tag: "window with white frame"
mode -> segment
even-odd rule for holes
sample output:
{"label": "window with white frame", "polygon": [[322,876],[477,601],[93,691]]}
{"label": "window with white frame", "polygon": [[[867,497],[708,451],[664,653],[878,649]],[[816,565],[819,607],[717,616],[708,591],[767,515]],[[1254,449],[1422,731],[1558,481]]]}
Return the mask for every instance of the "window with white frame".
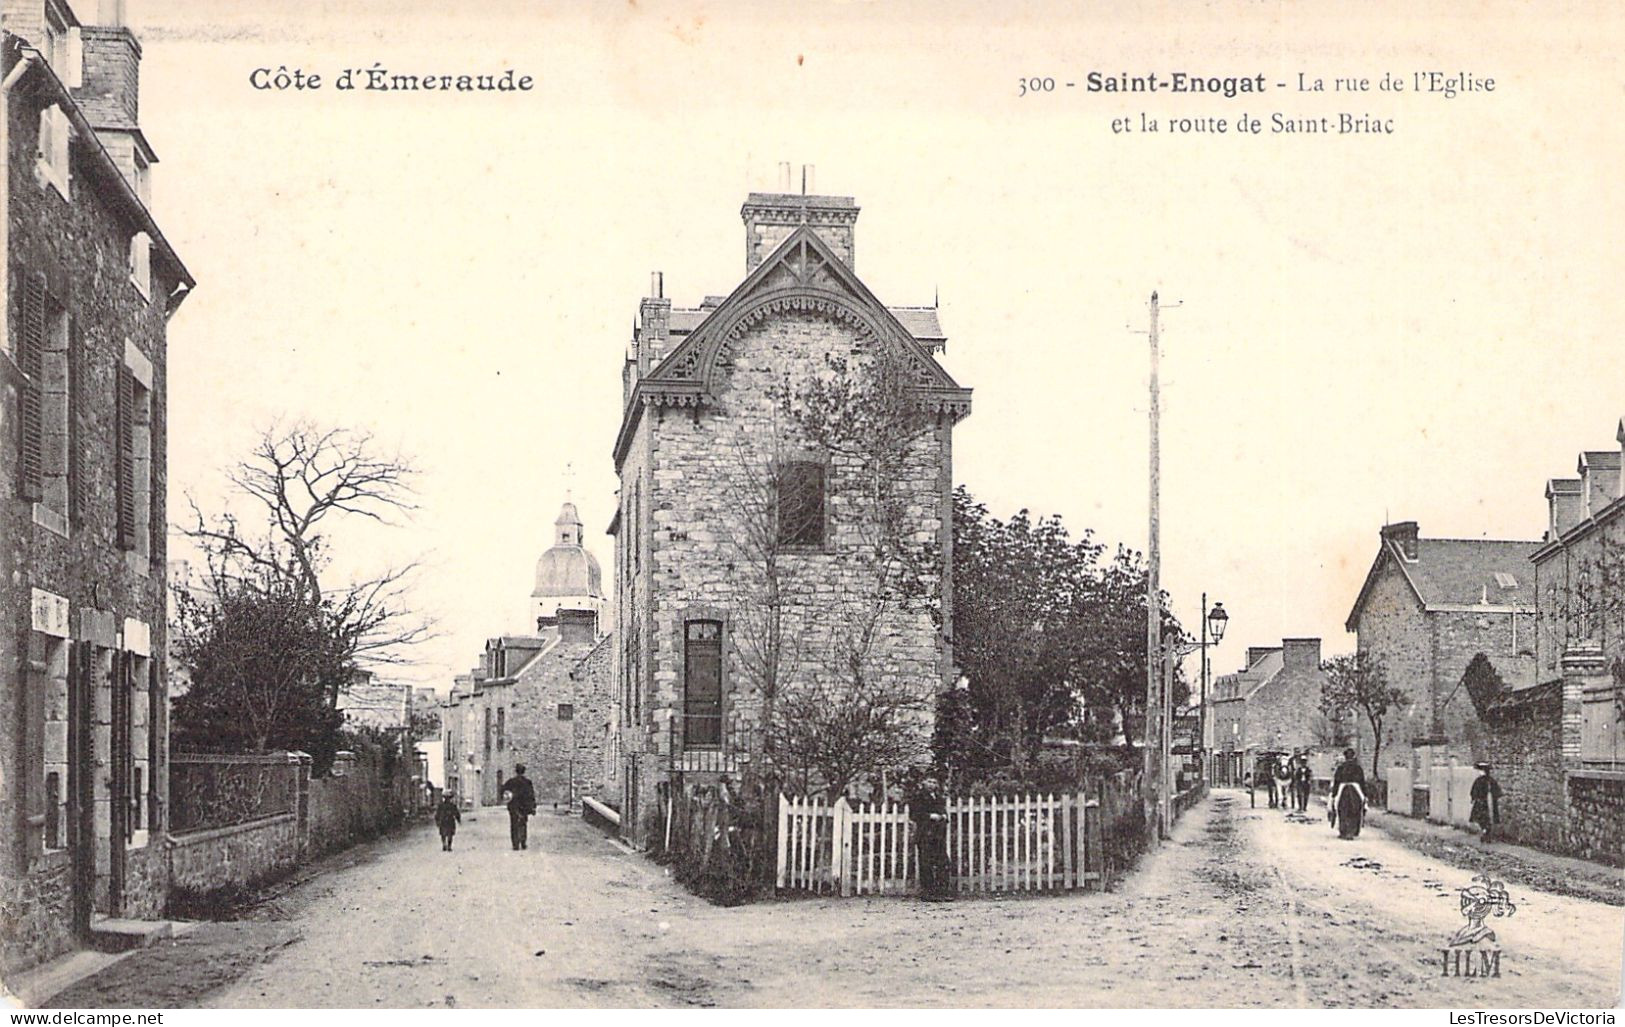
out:
{"label": "window with white frame", "polygon": [[64,199],[70,199],[70,151],[72,128],[67,116],[60,106],[54,104],[44,108],[40,113],[37,161],[36,167],[42,183],[54,187]]}
{"label": "window with white frame", "polygon": [[151,299],[150,273],[151,239],[145,232],[138,232],[131,237],[129,256],[130,280],[145,298]]}

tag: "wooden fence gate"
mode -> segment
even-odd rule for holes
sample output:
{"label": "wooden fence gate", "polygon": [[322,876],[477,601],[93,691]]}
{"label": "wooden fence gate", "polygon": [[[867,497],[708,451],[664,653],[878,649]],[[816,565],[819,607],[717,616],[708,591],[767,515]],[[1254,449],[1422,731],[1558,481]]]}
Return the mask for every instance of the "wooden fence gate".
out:
{"label": "wooden fence gate", "polygon": [[[950,799],[946,804],[945,850],[956,891],[966,893],[1069,890],[1101,885],[1099,807],[1097,801],[1078,794]],[[843,796],[830,805],[816,799],[780,796],[778,817],[777,886],[782,890],[842,895],[905,894],[918,892],[918,856],[914,827],[908,805],[849,803]]]}

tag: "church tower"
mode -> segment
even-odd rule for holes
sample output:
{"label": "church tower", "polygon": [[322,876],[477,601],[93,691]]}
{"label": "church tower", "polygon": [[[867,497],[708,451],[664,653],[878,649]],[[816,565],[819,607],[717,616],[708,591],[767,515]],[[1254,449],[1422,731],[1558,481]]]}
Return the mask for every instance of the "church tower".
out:
{"label": "church tower", "polygon": [[531,623],[538,633],[556,624],[560,610],[590,610],[596,614],[600,625],[604,623],[605,601],[602,593],[601,570],[597,559],[584,548],[582,523],[574,504],[566,500],[555,522],[555,543],[538,559],[531,602]]}

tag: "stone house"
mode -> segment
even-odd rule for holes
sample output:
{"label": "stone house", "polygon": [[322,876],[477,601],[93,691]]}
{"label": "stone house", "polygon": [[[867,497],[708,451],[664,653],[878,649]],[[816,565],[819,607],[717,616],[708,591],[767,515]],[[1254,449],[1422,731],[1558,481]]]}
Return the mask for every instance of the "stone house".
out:
{"label": "stone house", "polygon": [[[1357,636],[1357,649],[1382,658],[1390,684],[1406,692],[1409,702],[1391,721],[1392,731],[1383,743],[1383,765],[1409,765],[1412,782],[1428,782],[1433,766],[1469,762],[1484,728],[1461,681],[1467,665],[1479,652],[1485,654],[1505,681],[1515,689],[1534,683],[1536,632],[1535,585],[1529,559],[1541,544],[1534,541],[1422,538],[1414,520],[1383,526],[1378,551],[1345,624]],[[1369,753],[1372,740],[1362,717],[1354,718],[1359,750]]]}
{"label": "stone house", "polygon": [[612,644],[600,631],[600,613],[604,604],[599,563],[583,546],[580,519],[573,503],[565,502],[555,523],[555,542],[538,561],[530,606],[537,631],[489,638],[479,664],[469,675],[459,676],[442,712],[444,784],[468,806],[501,803],[501,785],[521,763],[535,786],[539,804],[569,806],[586,794],[601,794],[614,773],[606,770],[606,759],[614,744],[613,717]]}
{"label": "stone house", "polygon": [[1550,480],[1546,488],[1549,518],[1545,539],[1532,554],[1537,628],[1534,641],[1538,685],[1490,700],[1481,711],[1487,730],[1477,756],[1491,761],[1504,788],[1504,831],[1510,838],[1618,865],[1625,859],[1625,623],[1625,486],[1620,469],[1625,452],[1625,419],[1615,433],[1621,449],[1580,453],[1576,478]]}
{"label": "stone house", "polygon": [[1321,669],[1321,640],[1317,638],[1288,638],[1279,647],[1248,647],[1247,666],[1237,673],[1219,676],[1213,684],[1208,722],[1211,782],[1220,785],[1240,785],[1261,752],[1307,750],[1318,776],[1324,776],[1331,764],[1328,754],[1337,745],[1336,729],[1327,723],[1318,706],[1326,677]]}
{"label": "stone house", "polygon": [[66,0],[6,0],[0,8],[0,94],[3,98],[0,189],[5,267],[0,339],[0,693],[0,973],[15,972],[162,910],[167,886],[167,783],[165,539],[167,324],[194,281],[152,218],[148,188],[154,154],[137,122],[141,47],[122,19],[122,2],[101,2],[99,25]]}
{"label": "stone house", "polygon": [[[793,670],[780,663],[778,691],[818,687],[840,702],[840,650],[860,644],[881,686],[915,694],[927,709],[952,681],[951,475],[953,426],[969,412],[970,398],[935,359],[946,343],[934,307],[887,307],[856,277],[854,242],[859,209],[851,197],[752,192],[743,206],[745,277],[727,296],[708,296],[696,307],[674,307],[658,273],[641,305],[623,368],[624,415],[613,453],[621,489],[610,532],[616,539],[615,601],[623,834],[640,846],[652,837],[667,783],[706,784],[744,772],[761,743],[764,668],[775,618],[794,641]],[[899,440],[901,468],[885,484],[897,500],[895,530],[930,553],[932,569],[919,578],[928,596],[915,608],[866,606],[875,589],[858,555],[877,522],[866,511],[855,461],[810,444],[785,406],[814,380],[828,381],[879,367],[903,368],[888,396],[921,416],[924,429]],[[857,607],[879,612],[872,632],[855,630],[847,615]],[[930,712],[912,729],[929,738]]]}

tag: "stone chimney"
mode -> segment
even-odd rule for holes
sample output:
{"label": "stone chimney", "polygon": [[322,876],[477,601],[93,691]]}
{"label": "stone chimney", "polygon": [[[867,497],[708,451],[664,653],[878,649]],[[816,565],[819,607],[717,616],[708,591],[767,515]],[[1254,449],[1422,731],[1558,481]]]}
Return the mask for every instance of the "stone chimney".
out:
{"label": "stone chimney", "polygon": [[1272,653],[1278,651],[1281,647],[1271,646],[1252,646],[1247,649],[1246,666],[1244,670],[1252,667],[1260,660]]}
{"label": "stone chimney", "polygon": [[578,643],[593,644],[597,639],[597,614],[594,610],[560,609],[557,616],[558,630],[561,643],[565,644]]}
{"label": "stone chimney", "polygon": [[663,272],[651,272],[650,295],[641,300],[636,335],[636,378],[640,379],[647,376],[667,353],[672,302],[664,296]]}
{"label": "stone chimney", "polygon": [[750,193],[740,212],[746,231],[747,272],[753,271],[801,225],[809,225],[848,267],[854,267],[854,227],[859,211],[852,197],[784,193]]}
{"label": "stone chimney", "polygon": [[1594,516],[1620,496],[1621,474],[1621,454],[1611,451],[1588,451],[1580,454],[1576,470],[1581,479],[1584,505],[1584,516]]}
{"label": "stone chimney", "polygon": [[1396,546],[1407,561],[1414,561],[1418,559],[1418,524],[1414,521],[1405,521],[1383,526],[1380,537],[1386,542],[1391,542]]}
{"label": "stone chimney", "polygon": [[1548,540],[1557,540],[1584,517],[1584,506],[1583,483],[1578,479],[1550,479],[1547,484],[1545,493],[1549,506]]}
{"label": "stone chimney", "polygon": [[1283,639],[1283,662],[1285,670],[1317,670],[1321,662],[1321,638],[1313,638],[1291,638]]}
{"label": "stone chimney", "polygon": [[133,129],[139,125],[139,72],[142,50],[135,36],[125,23],[122,0],[105,0],[99,6],[98,25],[82,25],[81,32],[84,62],[82,85],[75,97],[93,127]]}

